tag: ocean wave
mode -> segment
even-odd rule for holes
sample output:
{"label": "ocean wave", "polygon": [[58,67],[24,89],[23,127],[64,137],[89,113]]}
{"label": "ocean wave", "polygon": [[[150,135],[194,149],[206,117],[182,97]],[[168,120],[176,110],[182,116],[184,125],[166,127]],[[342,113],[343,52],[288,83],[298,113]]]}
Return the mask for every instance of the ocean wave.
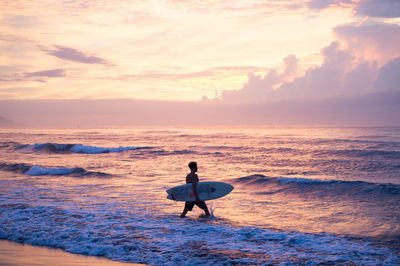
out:
{"label": "ocean wave", "polygon": [[351,157],[359,157],[363,158],[372,157],[382,157],[386,159],[400,159],[400,151],[395,151],[375,150],[371,150],[365,149],[367,150],[357,149],[349,149],[345,150],[326,150],[314,151],[315,154],[325,156],[335,156],[344,157],[342,156]]}
{"label": "ocean wave", "polygon": [[109,209],[105,212],[93,212],[82,209],[65,209],[49,206],[33,206],[21,202],[16,204],[0,204],[0,211],[8,214],[0,217],[0,238],[28,244],[61,248],[72,253],[96,256],[104,256],[114,260],[126,262],[135,262],[153,265],[167,265],[171,264],[184,265],[229,265],[233,264],[260,265],[264,264],[285,265],[322,264],[334,265],[338,264],[375,265],[396,265],[399,260],[398,255],[388,248],[376,246],[370,242],[357,240],[350,237],[338,236],[322,233],[316,234],[291,231],[277,231],[266,228],[259,228],[248,226],[241,227],[225,224],[215,224],[195,221],[179,220],[175,217],[137,214],[123,213],[119,210]]}
{"label": "ocean wave", "polygon": [[37,143],[33,145],[26,144],[18,146],[17,149],[27,149],[31,150],[52,153],[76,153],[97,154],[102,153],[121,152],[129,150],[150,149],[152,148],[147,146],[139,147],[133,147],[129,146],[123,147],[124,146],[114,147],[107,147],[89,146],[81,144],[69,144],[47,143]]}
{"label": "ocean wave", "polygon": [[187,155],[191,155],[208,156],[223,157],[224,155],[223,153],[219,152],[201,152],[189,149],[187,151],[186,149],[182,150],[172,150],[158,149],[154,148],[150,150],[140,150],[136,152],[132,152],[130,155],[130,158],[146,158],[165,157],[172,156]]}
{"label": "ocean wave", "polygon": [[394,159],[400,159],[400,151],[392,150],[376,149],[377,147],[366,149],[356,149],[328,150],[324,149],[318,150],[306,150],[291,148],[277,147],[279,148],[260,148],[257,150],[264,153],[273,154],[280,154],[301,155],[305,155],[309,154],[313,157],[321,157],[338,158],[365,158]]}
{"label": "ocean wave", "polygon": [[239,146],[221,145],[205,145],[207,146],[199,145],[193,145],[188,147],[193,148],[199,150],[219,150],[226,151],[224,150],[231,151],[241,151],[248,148],[248,147],[243,146]]}
{"label": "ocean wave", "polygon": [[11,172],[22,173],[22,174],[28,171],[32,166],[24,163],[18,163],[12,164],[4,163],[0,163],[0,170],[7,171]]}
{"label": "ocean wave", "polygon": [[196,154],[198,154],[198,152],[193,150],[174,150],[170,151],[162,149],[158,150],[152,150],[148,152],[148,154],[153,155],[165,156],[176,155]]}
{"label": "ocean wave", "polygon": [[356,139],[347,138],[337,139],[326,139],[322,138],[318,139],[310,139],[305,141],[304,143],[314,144],[338,144],[342,143],[351,144],[351,143],[358,144],[384,144],[388,146],[389,147],[394,147],[394,146],[398,147],[400,146],[400,142],[396,141],[391,141],[385,140],[387,141],[381,140],[375,140],[378,138],[385,138],[388,136],[382,136],[380,137],[376,136],[370,139],[366,138],[361,138],[355,137]]}
{"label": "ocean wave", "polygon": [[20,144],[16,142],[10,141],[6,141],[8,142],[0,142],[0,149],[7,148],[15,148],[21,145],[22,144]]}
{"label": "ocean wave", "polygon": [[31,176],[42,176],[47,175],[64,176],[62,175],[68,176],[81,177],[88,176],[103,177],[110,176],[110,174],[99,172],[88,171],[80,167],[68,168],[63,167],[49,168],[41,166],[31,165],[23,163],[7,164],[9,163],[0,163],[0,170],[18,173]]}
{"label": "ocean wave", "polygon": [[261,189],[267,188],[269,192],[261,192],[261,194],[271,194],[283,192],[300,193],[304,195],[311,194],[320,193],[323,195],[331,195],[333,194],[338,195],[342,194],[353,195],[386,196],[394,196],[396,199],[400,197],[400,185],[389,183],[375,183],[360,181],[327,180],[303,178],[275,177],[269,177],[258,174],[242,177],[231,180],[232,183],[247,186],[256,186]]}

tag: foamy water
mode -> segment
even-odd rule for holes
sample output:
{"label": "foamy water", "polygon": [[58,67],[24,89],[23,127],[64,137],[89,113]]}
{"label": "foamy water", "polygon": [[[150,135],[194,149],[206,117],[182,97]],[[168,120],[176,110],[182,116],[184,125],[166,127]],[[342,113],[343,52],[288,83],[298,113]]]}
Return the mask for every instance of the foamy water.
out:
{"label": "foamy water", "polygon": [[[400,128],[258,128],[251,129],[227,128],[223,129],[193,129],[71,130],[50,130],[0,131],[0,238],[18,242],[62,248],[68,252],[108,257],[112,260],[153,264],[229,264],[233,263],[254,264],[295,264],[304,263],[381,264],[394,265],[400,262]],[[167,200],[166,189],[183,183],[188,172],[187,162],[198,161],[200,181],[221,181],[233,184],[235,188],[227,197],[207,202],[214,215],[209,219],[198,218],[201,212],[196,206],[186,219],[178,218],[184,203]]]}

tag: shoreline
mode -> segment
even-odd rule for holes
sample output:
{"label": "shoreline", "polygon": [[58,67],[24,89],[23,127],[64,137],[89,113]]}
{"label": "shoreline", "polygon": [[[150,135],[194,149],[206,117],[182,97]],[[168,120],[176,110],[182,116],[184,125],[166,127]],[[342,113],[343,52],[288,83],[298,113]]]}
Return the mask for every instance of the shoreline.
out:
{"label": "shoreline", "polygon": [[41,246],[34,246],[27,244],[23,244],[2,239],[0,239],[0,266],[21,266],[28,265],[43,266],[47,265],[66,266],[72,265],[81,266],[87,265],[106,266],[106,265],[115,266],[142,265],[142,264],[113,261],[104,257],[81,255],[69,253],[61,249]]}

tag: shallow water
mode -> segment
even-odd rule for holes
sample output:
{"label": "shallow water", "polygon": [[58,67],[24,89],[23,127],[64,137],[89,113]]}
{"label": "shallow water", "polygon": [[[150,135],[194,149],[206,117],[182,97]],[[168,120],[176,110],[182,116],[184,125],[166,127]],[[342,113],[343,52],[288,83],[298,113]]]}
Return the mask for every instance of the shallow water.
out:
{"label": "shallow water", "polygon": [[[53,130],[0,131],[0,238],[18,242],[62,248],[68,252],[108,257],[113,260],[153,264],[212,264],[233,263],[256,264],[270,263],[279,264],[317,263],[394,264],[399,263],[400,223],[400,128],[300,128],[279,128],[165,129]],[[199,218],[200,210],[195,208],[186,220],[178,218],[184,203],[167,200],[165,189],[184,183],[188,161],[198,161],[200,181],[221,181],[233,184],[235,188],[227,197],[207,202],[214,215],[209,219]]]}

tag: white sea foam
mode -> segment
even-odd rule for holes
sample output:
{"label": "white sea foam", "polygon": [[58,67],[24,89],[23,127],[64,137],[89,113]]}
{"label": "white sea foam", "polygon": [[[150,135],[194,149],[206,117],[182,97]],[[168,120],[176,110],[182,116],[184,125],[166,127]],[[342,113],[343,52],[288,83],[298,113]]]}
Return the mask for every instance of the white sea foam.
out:
{"label": "white sea foam", "polygon": [[67,251],[74,253],[99,256],[105,256],[111,259],[129,262],[139,262],[153,265],[166,264],[174,264],[187,265],[204,264],[208,265],[217,264],[284,264],[289,261],[295,264],[301,264],[306,262],[310,264],[333,264],[337,263],[374,264],[395,264],[400,259],[388,249],[373,246],[366,242],[353,241],[349,239],[328,234],[308,234],[297,232],[284,232],[248,226],[244,227],[238,227],[226,224],[211,224],[198,220],[189,220],[172,217],[143,214],[139,212],[134,215],[124,212],[113,210],[113,205],[103,212],[94,212],[75,209],[63,210],[58,208],[15,204],[14,206],[2,207],[2,211],[6,211],[7,216],[0,216],[0,238],[37,245],[41,245],[62,248]]}
{"label": "white sea foam", "polygon": [[38,151],[44,151],[54,153],[66,153],[71,152],[78,153],[97,154],[101,153],[120,152],[131,150],[145,149],[150,147],[132,146],[107,147],[91,146],[80,144],[69,144],[47,143],[36,143],[33,145],[20,145],[18,149],[28,149]]}
{"label": "white sea foam", "polygon": [[76,144],[71,148],[71,152],[82,153],[94,154],[112,152],[121,152],[129,150],[135,150],[143,148],[144,147],[125,147],[121,146],[113,148],[100,147],[94,146],[88,146],[80,144]]}
{"label": "white sea foam", "polygon": [[27,175],[33,176],[48,175],[67,175],[72,173],[77,170],[75,169],[77,168],[49,168],[38,166],[32,166],[29,170],[24,173]]}

